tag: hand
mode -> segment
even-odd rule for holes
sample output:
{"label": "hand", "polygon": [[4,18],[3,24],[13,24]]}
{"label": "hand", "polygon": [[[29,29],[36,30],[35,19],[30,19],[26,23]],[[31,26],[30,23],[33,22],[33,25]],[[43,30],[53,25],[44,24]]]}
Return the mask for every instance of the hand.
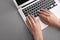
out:
{"label": "hand", "polygon": [[60,27],[59,19],[51,12],[49,10],[45,9],[41,9],[39,12],[39,16],[41,20],[42,21],[46,24],[50,25],[51,26],[56,26]]}
{"label": "hand", "polygon": [[32,34],[35,40],[43,40],[43,38],[41,28],[38,21],[36,20],[34,16],[27,16],[26,19],[26,23],[27,21],[28,28]]}

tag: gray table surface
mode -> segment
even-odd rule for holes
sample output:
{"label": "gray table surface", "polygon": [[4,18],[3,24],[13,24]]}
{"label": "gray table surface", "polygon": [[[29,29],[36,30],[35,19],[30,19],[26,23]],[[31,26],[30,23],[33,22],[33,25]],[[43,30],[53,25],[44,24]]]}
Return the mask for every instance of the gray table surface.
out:
{"label": "gray table surface", "polygon": [[[17,10],[12,0],[0,0],[0,40],[33,40],[33,38],[31,34],[28,30],[22,19]],[[44,40],[60,40],[60,29],[50,26],[49,27],[44,30],[43,29],[43,34]]]}

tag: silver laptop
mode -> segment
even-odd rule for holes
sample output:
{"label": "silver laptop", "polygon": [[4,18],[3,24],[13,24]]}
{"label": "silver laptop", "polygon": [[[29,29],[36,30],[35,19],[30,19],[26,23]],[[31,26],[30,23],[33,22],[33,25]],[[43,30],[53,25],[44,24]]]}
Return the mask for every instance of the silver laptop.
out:
{"label": "silver laptop", "polygon": [[54,13],[56,16],[60,18],[60,11],[59,13],[60,9],[60,5],[59,0],[13,0],[13,1],[17,8],[19,13],[20,13],[21,16],[25,23],[26,25],[26,16],[30,15],[34,15],[37,20],[39,20],[41,27],[42,30],[46,28],[47,27],[49,26],[45,24],[39,19],[38,12],[38,10],[42,8],[47,9]]}

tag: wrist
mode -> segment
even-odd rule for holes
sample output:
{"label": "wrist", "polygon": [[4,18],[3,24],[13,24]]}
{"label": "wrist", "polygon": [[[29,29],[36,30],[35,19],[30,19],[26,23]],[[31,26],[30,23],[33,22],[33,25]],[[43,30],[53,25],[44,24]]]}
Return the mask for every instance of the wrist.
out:
{"label": "wrist", "polygon": [[34,38],[34,40],[43,40],[43,37],[42,32],[38,32],[33,36]]}
{"label": "wrist", "polygon": [[56,26],[59,28],[60,28],[60,19]]}
{"label": "wrist", "polygon": [[60,28],[60,21],[59,19],[58,27]]}
{"label": "wrist", "polygon": [[40,35],[36,36],[34,36],[34,40],[43,40],[43,37]]}

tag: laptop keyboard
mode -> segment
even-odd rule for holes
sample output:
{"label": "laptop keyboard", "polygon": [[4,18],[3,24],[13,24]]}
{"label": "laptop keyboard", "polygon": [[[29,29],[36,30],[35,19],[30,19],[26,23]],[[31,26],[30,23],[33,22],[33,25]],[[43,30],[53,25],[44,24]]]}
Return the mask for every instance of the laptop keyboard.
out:
{"label": "laptop keyboard", "polygon": [[36,18],[38,15],[38,10],[42,9],[41,8],[45,9],[49,9],[48,10],[56,6],[57,5],[55,1],[53,0],[41,0],[37,2],[32,5],[29,6],[22,10],[25,15],[26,16],[30,15],[34,15]]}

